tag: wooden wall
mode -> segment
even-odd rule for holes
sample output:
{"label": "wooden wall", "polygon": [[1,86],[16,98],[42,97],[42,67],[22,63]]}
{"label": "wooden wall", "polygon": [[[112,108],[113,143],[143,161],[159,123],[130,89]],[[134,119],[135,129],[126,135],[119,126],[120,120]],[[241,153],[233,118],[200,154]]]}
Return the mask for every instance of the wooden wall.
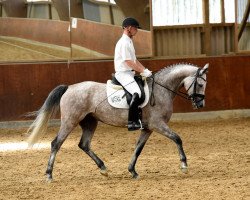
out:
{"label": "wooden wall", "polygon": [[154,38],[155,52],[155,56],[179,56],[188,55],[190,56],[199,55],[203,54],[201,44],[202,46],[202,27],[198,26],[197,27],[183,26],[179,26],[174,28],[172,27],[160,27],[154,28]]}
{"label": "wooden wall", "polygon": [[[199,25],[185,25],[171,26],[153,27],[154,42],[155,48],[155,56],[195,56],[193,55],[200,56],[206,54],[205,43],[205,25],[201,24]],[[211,48],[209,55],[223,55],[228,54],[234,51],[234,24],[211,24],[210,41],[209,43]]]}
{"label": "wooden wall", "polygon": [[[224,110],[233,109],[245,109],[250,108],[250,84],[247,83],[250,78],[250,55],[247,56],[235,56],[213,57],[193,58],[179,59],[175,59],[149,60],[144,62],[144,65],[152,69],[156,70],[164,66],[180,62],[185,62],[195,64],[201,67],[208,63],[210,64],[207,80],[208,80],[206,92],[206,107],[197,112],[208,111]],[[184,99],[177,97],[175,102],[174,112],[191,112],[193,111],[189,102]]]}
{"label": "wooden wall", "polygon": [[[30,111],[38,110],[43,103],[50,91],[59,84],[71,84],[88,80],[102,82],[106,82],[113,70],[113,60],[108,61],[74,62],[69,65],[65,62],[57,63],[38,63],[0,64],[0,121],[24,119],[20,115]],[[180,62],[187,62],[203,66],[207,63],[210,64],[206,94],[206,107],[196,112],[206,111],[210,111],[234,109],[250,109],[250,86],[249,82],[250,76],[250,56],[227,56],[225,57],[210,57],[198,58],[176,59],[149,59],[141,60],[143,64],[151,70],[155,71],[172,64]],[[174,112],[193,112],[192,107],[190,102],[177,96],[174,103]]]}

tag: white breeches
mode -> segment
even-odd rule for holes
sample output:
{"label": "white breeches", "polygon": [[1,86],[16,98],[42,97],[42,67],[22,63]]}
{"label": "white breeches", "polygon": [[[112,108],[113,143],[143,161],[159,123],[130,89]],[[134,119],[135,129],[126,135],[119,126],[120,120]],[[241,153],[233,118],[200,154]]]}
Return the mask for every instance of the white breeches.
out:
{"label": "white breeches", "polygon": [[134,93],[138,93],[140,98],[141,96],[141,91],[139,87],[134,78],[135,72],[133,71],[120,71],[115,73],[115,77],[126,90],[133,95]]}

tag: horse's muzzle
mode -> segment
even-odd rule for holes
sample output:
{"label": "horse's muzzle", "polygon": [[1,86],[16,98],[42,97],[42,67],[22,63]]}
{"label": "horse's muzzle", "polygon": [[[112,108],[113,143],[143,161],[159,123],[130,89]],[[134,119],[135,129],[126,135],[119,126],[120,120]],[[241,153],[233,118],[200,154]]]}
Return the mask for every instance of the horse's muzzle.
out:
{"label": "horse's muzzle", "polygon": [[196,104],[197,109],[203,108],[204,106],[203,102],[205,101],[202,101]]}
{"label": "horse's muzzle", "polygon": [[205,104],[204,98],[205,100],[205,95],[201,94],[193,93],[195,94],[190,95],[189,98],[191,99],[194,109],[196,109],[203,108]]}

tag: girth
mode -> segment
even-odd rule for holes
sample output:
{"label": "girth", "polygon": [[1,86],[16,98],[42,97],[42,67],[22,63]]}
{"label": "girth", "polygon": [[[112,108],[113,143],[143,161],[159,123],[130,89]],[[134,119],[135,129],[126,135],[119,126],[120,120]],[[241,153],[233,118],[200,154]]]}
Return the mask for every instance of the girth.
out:
{"label": "girth", "polygon": [[[142,77],[139,75],[135,75],[135,77],[134,78],[138,85],[141,91],[141,98],[139,100],[139,104],[142,104],[143,103],[145,99],[145,95],[144,86],[145,84],[143,79],[142,81]],[[113,84],[116,85],[121,85],[123,88],[125,92],[126,99],[128,104],[130,105],[130,104],[132,98],[132,94],[127,91],[119,82],[115,77],[114,73],[113,75],[112,73],[112,79],[111,79]]]}

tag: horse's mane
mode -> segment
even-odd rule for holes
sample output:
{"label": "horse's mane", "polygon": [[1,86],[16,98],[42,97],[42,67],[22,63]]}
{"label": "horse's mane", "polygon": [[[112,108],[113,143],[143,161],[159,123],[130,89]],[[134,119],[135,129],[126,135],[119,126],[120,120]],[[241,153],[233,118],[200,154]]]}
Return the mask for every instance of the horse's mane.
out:
{"label": "horse's mane", "polygon": [[176,68],[189,66],[193,67],[197,67],[199,66],[190,63],[186,63],[182,62],[184,63],[178,63],[167,66],[156,72],[155,74],[159,74],[163,72],[167,74],[168,74],[175,70]]}

